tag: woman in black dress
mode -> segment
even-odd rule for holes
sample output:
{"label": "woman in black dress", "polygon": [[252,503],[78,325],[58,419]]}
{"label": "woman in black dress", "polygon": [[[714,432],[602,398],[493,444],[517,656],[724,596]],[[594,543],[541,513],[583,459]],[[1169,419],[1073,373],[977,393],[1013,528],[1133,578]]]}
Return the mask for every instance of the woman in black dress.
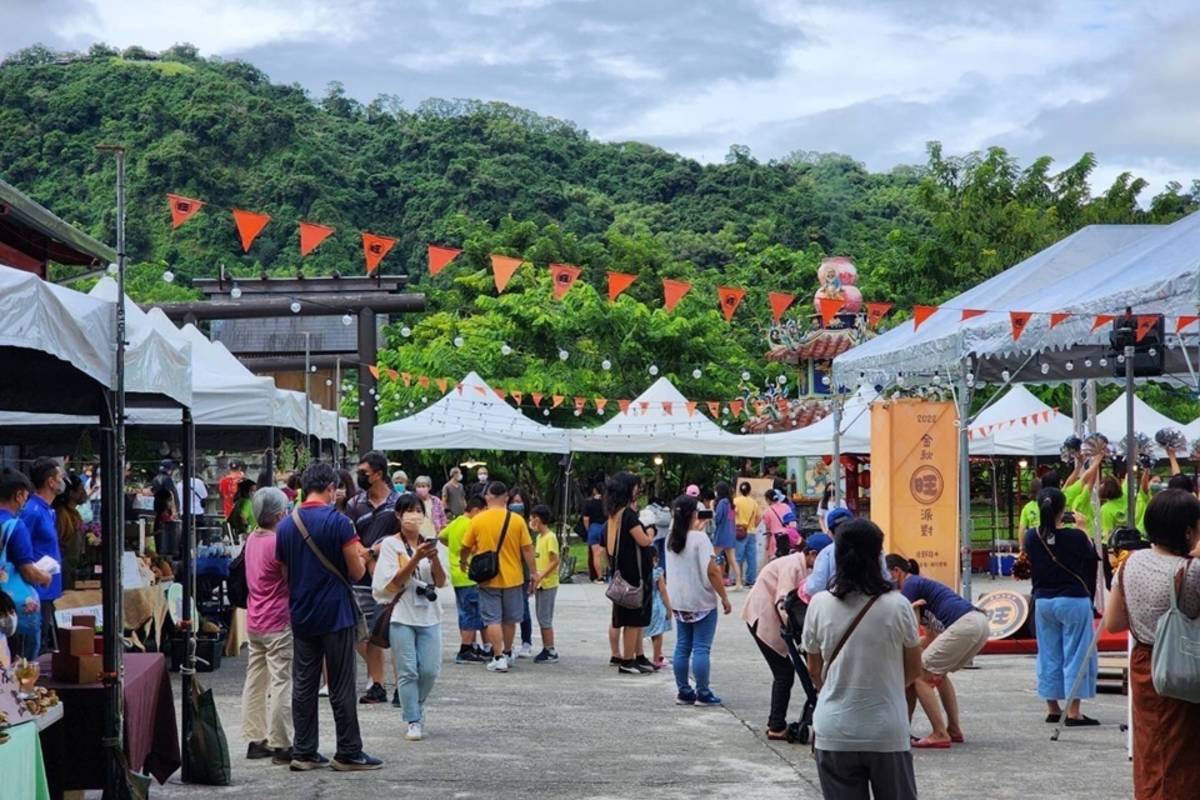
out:
{"label": "woman in black dress", "polygon": [[628,472],[618,472],[606,482],[605,511],[608,516],[606,549],[615,574],[619,574],[630,586],[640,587],[642,600],[640,607],[628,609],[613,603],[612,626],[620,631],[623,657],[619,659],[618,671],[623,674],[647,674],[655,671],[643,651],[642,629],[650,624],[652,611],[653,538],[641,524],[634,508],[640,482],[638,477]]}

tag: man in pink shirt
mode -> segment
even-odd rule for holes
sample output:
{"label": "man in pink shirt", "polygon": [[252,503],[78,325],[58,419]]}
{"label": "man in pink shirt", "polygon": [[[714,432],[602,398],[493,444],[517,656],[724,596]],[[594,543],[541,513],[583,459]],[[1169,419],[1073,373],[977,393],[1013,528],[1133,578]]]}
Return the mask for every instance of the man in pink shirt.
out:
{"label": "man in pink shirt", "polygon": [[285,765],[291,762],[292,721],[291,710],[293,642],[290,626],[289,590],[285,565],[276,558],[276,526],[287,513],[288,499],[279,488],[267,487],[255,491],[250,505],[258,527],[246,540],[244,554],[248,595],[247,607],[248,661],[243,694],[243,733],[248,742],[248,759],[271,758],[274,764]]}

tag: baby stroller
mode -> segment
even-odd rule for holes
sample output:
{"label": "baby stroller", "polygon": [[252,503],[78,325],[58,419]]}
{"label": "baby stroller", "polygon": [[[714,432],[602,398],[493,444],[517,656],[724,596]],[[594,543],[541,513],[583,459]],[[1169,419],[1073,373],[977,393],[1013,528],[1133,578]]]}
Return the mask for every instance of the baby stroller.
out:
{"label": "baby stroller", "polygon": [[811,679],[805,659],[799,648],[807,606],[796,590],[791,590],[779,604],[779,611],[782,619],[781,634],[805,695],[805,701],[798,721],[789,724],[787,730],[787,741],[810,745],[813,741],[812,724],[817,698],[817,691]]}

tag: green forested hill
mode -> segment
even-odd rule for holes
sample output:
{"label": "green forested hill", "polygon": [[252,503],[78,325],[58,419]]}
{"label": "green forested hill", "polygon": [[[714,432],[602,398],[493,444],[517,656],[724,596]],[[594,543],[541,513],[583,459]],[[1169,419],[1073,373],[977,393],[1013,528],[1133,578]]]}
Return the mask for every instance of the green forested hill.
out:
{"label": "green forested hill", "polygon": [[[360,105],[333,83],[325,97],[313,98],[297,86],[278,85],[249,63],[201,58],[186,44],[154,56],[136,47],[121,53],[97,44],[88,54],[65,55],[34,48],[12,55],[0,67],[0,175],[94,236],[113,241],[113,169],[94,145],[117,141],[129,147],[129,252],[136,263],[132,288],[148,301],[186,294],[188,278],[213,274],[220,264],[247,274],[298,269],[295,220],[304,218],[339,230],[302,264],[305,272],[359,272],[363,266],[358,231],[369,230],[400,238],[383,271],[407,271],[430,295],[430,311],[382,357],[394,367],[450,375],[473,367],[499,383],[619,397],[643,387],[651,359],[691,396],[729,396],[737,391],[743,368],[764,379],[762,328],[769,319],[765,292],[776,288],[809,297],[816,286],[813,270],[823,254],[854,256],[867,299],[933,303],[996,272],[1089,222],[1167,222],[1198,206],[1200,189],[1173,186],[1140,207],[1145,182],[1128,175],[1092,196],[1086,182],[1096,162],[1089,153],[1065,167],[1044,158],[1024,167],[1003,150],[950,157],[931,144],[927,163],[874,174],[848,156],[803,152],[765,163],[735,145],[723,164],[704,165],[641,143],[600,143],[572,124],[506,105],[464,100],[428,100],[414,106],[388,96]],[[550,300],[545,270],[522,269],[508,294],[496,299],[485,264],[489,251],[524,256],[540,269],[553,260],[583,265],[582,285],[561,305]],[[173,232],[164,196],[169,191],[272,214],[273,222],[243,256],[228,212],[210,207]],[[609,268],[640,275],[613,321],[605,322],[604,273]],[[423,274],[427,241],[465,247],[464,257],[431,283]],[[718,315],[713,286],[744,286],[751,290],[731,329]],[[661,312],[660,277],[691,279],[697,286],[673,316]],[[385,394],[383,405],[418,399],[396,387]],[[490,352],[512,340],[517,359]],[[180,279],[168,286],[159,277],[167,264]],[[451,344],[459,333],[470,340],[464,349]],[[555,358],[562,347],[573,354],[564,363]],[[601,358],[613,359],[613,370],[600,370]]]}

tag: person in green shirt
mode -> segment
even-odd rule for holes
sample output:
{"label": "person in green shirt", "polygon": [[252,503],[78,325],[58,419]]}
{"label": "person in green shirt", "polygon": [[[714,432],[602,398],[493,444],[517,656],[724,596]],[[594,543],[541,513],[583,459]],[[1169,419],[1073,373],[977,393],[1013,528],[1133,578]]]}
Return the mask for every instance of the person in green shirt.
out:
{"label": "person in green shirt", "polygon": [[1101,457],[1085,467],[1082,458],[1077,456],[1075,468],[1063,491],[1067,506],[1075,518],[1075,527],[1084,531],[1090,536],[1093,534],[1092,527],[1093,514],[1092,497],[1092,487],[1094,486],[1103,462]]}
{"label": "person in green shirt", "polygon": [[461,564],[461,552],[463,548],[463,539],[470,526],[470,520],[486,508],[486,503],[482,495],[472,495],[466,502],[464,514],[456,517],[442,529],[438,538],[447,546],[450,569],[450,579],[455,593],[460,635],[460,649],[455,658],[455,664],[485,663],[491,656],[476,645],[477,638],[484,627],[480,614],[477,584],[470,579]]}
{"label": "person in green shirt", "polygon": [[[1118,528],[1127,527],[1129,523],[1127,519],[1128,507],[1125,483],[1114,476],[1109,476],[1102,481],[1099,491],[1101,502],[1101,530],[1105,541]],[[1148,469],[1143,469],[1138,494],[1135,500],[1135,523],[1140,530],[1139,522],[1143,517],[1149,501],[1149,482],[1152,472]]]}
{"label": "person in green shirt", "polygon": [[231,530],[239,539],[243,539],[258,527],[252,508],[252,497],[256,488],[255,482],[247,477],[238,482],[231,509],[227,519]]}
{"label": "person in green shirt", "polygon": [[1036,478],[1031,481],[1029,489],[1029,500],[1020,510],[1019,521],[1018,540],[1024,539],[1024,532],[1030,529],[1039,527],[1040,519],[1040,513],[1038,503],[1038,497],[1042,488],[1042,481]]}

